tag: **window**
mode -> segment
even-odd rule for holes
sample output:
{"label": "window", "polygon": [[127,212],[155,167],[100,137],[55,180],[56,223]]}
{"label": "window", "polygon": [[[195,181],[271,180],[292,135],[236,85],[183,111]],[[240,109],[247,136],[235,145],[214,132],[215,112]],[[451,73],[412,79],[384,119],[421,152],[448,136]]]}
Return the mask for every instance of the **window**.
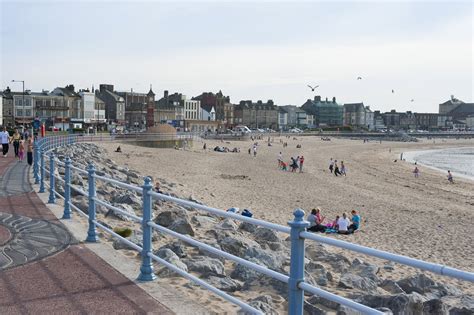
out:
{"label": "window", "polygon": [[25,112],[25,116],[31,116],[31,110],[30,109],[26,109]]}
{"label": "window", "polygon": [[22,99],[20,98],[16,98],[15,103],[17,106],[22,106]]}
{"label": "window", "polygon": [[16,109],[16,116],[23,116],[23,112],[22,109]]}

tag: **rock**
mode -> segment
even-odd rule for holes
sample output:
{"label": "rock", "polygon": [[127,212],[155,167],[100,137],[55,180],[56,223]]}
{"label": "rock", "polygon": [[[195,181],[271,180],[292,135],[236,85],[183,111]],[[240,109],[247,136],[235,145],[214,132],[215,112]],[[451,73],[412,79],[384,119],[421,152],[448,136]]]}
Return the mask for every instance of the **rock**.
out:
{"label": "rock", "polygon": [[[263,295],[251,300],[248,304],[253,307],[263,312],[264,314],[269,315],[278,315],[278,313],[274,308],[273,302],[271,296],[267,295]],[[240,311],[238,314],[251,314],[249,313]]]}
{"label": "rock", "polygon": [[309,273],[314,279],[318,286],[327,286],[328,282],[328,276],[327,278],[328,272],[324,269],[314,269],[314,271],[310,273]]}
{"label": "rock", "polygon": [[279,242],[281,241],[275,231],[267,228],[259,227],[258,227],[254,233],[255,240],[259,243],[274,242]]}
{"label": "rock", "polygon": [[252,261],[256,262],[260,265],[266,266],[268,268],[276,271],[280,270],[283,262],[283,258],[282,256],[270,251],[267,251],[255,246],[252,246],[245,250],[244,255],[244,259],[252,259]]}
{"label": "rock", "polygon": [[252,233],[253,233],[257,230],[258,226],[257,225],[246,222],[242,222],[239,226],[239,229],[242,230]]}
{"label": "rock", "polygon": [[[88,214],[88,203],[89,205],[88,197],[81,195],[72,198],[73,202],[73,204],[86,214]],[[73,210],[74,212],[74,209]]]}
{"label": "rock", "polygon": [[380,287],[386,291],[392,294],[406,293],[403,290],[395,281],[391,280],[385,280],[378,286]]}
{"label": "rock", "polygon": [[[155,252],[155,256],[156,255],[161,258],[173,265],[184,271],[188,272],[188,268],[187,265],[183,263],[175,253],[171,250],[167,248],[162,248]],[[168,276],[174,274],[174,272],[166,267],[164,267],[159,273],[160,276]]]}
{"label": "rock", "polygon": [[[108,217],[118,219],[124,221],[133,221],[130,217],[119,212],[111,209],[109,209],[105,215],[105,217]],[[132,215],[136,215],[135,211],[132,206],[131,206],[127,204],[114,204],[114,206],[123,210],[127,213]]]}
{"label": "rock", "polygon": [[211,276],[205,281],[207,282],[221,290],[228,292],[234,292],[240,290],[241,290],[242,286],[240,283],[234,280],[229,277],[226,277],[222,278],[222,277]]}
{"label": "rock", "polygon": [[356,301],[373,308],[387,307],[395,314],[423,314],[423,304],[428,300],[420,294],[414,292],[410,294],[403,293],[396,295],[377,295],[373,294],[365,295],[356,299]]}
{"label": "rock", "polygon": [[187,218],[182,218],[173,222],[168,228],[172,230],[181,234],[193,236],[195,235],[194,229],[193,228],[189,222]]}
{"label": "rock", "polygon": [[468,314],[470,315],[474,314],[474,296],[462,295],[460,296],[446,296],[441,299],[442,302],[446,304],[450,308],[449,310],[449,314],[452,315],[464,315]]}
{"label": "rock", "polygon": [[237,235],[233,236],[229,236],[222,238],[224,239],[219,239],[219,243],[222,249],[223,250],[233,255],[235,255],[241,257],[243,256],[245,252],[248,248],[253,246],[257,247],[260,246],[256,242],[249,238],[245,238],[241,236]]}
{"label": "rock", "polygon": [[448,314],[448,307],[440,300],[436,299],[432,299],[423,303],[423,308],[422,310],[424,315],[443,315]]}
{"label": "rock", "polygon": [[87,182],[87,179],[82,179],[84,178],[80,175],[76,173],[73,173],[71,176],[71,184],[83,187],[85,186],[84,182]]}
{"label": "rock", "polygon": [[409,293],[416,292],[422,294],[424,293],[426,288],[433,286],[436,284],[433,280],[423,274],[418,274],[415,276],[407,278],[397,281],[397,283],[405,292],[409,294]]}
{"label": "rock", "polygon": [[[230,276],[234,279],[238,279],[243,281],[247,281],[251,282],[262,276],[262,274],[252,269],[240,264],[236,264],[236,265]],[[258,264],[261,263],[250,257],[249,261],[253,262]]]}
{"label": "rock", "polygon": [[129,192],[127,193],[123,193],[116,195],[112,195],[111,199],[110,197],[110,202],[114,204],[126,204],[131,205],[135,207],[140,208],[142,207],[142,200],[134,194]]}
{"label": "rock", "polygon": [[333,253],[327,251],[324,245],[315,242],[311,242],[306,248],[306,256],[310,261],[317,262],[323,262],[327,263],[337,272],[341,273],[346,271],[350,267],[351,263],[344,255]]}
{"label": "rock", "polygon": [[233,219],[227,218],[216,225],[215,224],[215,229],[224,230],[237,231],[238,226],[237,225],[234,221]]}
{"label": "rock", "polygon": [[358,275],[347,272],[342,275],[339,282],[338,286],[343,288],[364,290],[363,291],[375,293],[377,288],[377,284],[373,280],[366,278],[362,277]]}
{"label": "rock", "polygon": [[[114,239],[113,244],[114,249],[119,250],[124,249],[135,250],[134,248],[125,243],[118,239]],[[143,247],[142,240],[143,240],[141,236],[139,235],[134,231],[134,232],[130,238],[129,237],[129,241],[130,241],[141,247]]]}
{"label": "rock", "polygon": [[198,227],[209,227],[214,225],[215,223],[216,225],[216,221],[215,219],[208,216],[198,215],[192,217],[191,222],[194,224]]}
{"label": "rock", "polygon": [[198,200],[192,195],[190,195],[188,199],[190,201],[195,203],[200,204],[202,205],[203,203]]}
{"label": "rock", "polygon": [[205,277],[214,276],[218,276],[225,277],[225,271],[223,263],[220,260],[203,256],[197,256],[191,259],[182,260],[188,266],[188,270],[197,272],[201,273]]}
{"label": "rock", "polygon": [[187,256],[187,254],[185,248],[181,242],[180,241],[176,241],[170,244],[167,244],[161,247],[160,250],[165,248],[169,249],[175,253],[179,258],[183,258]]}
{"label": "rock", "polygon": [[321,305],[327,308],[332,310],[336,310],[339,306],[340,304],[316,295],[314,295],[307,299],[307,302],[312,305]]}
{"label": "rock", "polygon": [[179,219],[184,218],[188,218],[187,212],[185,210],[179,209],[174,209],[170,210],[167,210],[162,212],[158,214],[154,220],[154,222],[165,227],[167,227],[171,225],[171,224]]}
{"label": "rock", "polygon": [[396,265],[392,262],[388,262],[384,264],[383,269],[387,271],[392,271],[396,268],[394,266]]}

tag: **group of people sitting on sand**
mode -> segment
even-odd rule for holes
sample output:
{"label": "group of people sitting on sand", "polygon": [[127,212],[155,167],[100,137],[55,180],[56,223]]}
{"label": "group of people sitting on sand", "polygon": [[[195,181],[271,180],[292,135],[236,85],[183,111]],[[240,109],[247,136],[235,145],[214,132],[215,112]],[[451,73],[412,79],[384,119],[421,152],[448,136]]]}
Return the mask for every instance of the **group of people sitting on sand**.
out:
{"label": "group of people sitting on sand", "polygon": [[278,168],[284,171],[288,171],[288,167],[289,167],[291,172],[296,172],[299,168],[299,172],[302,173],[303,171],[304,160],[304,156],[297,156],[296,158],[292,157],[290,159],[292,160],[288,163],[286,163],[283,159],[281,151],[278,156]]}
{"label": "group of people sitting on sand", "polygon": [[232,149],[229,148],[224,146],[218,146],[214,147],[213,151],[219,152],[223,152],[225,153],[229,152],[236,153],[240,153],[240,148],[235,147]]}
{"label": "group of people sitting on sand", "polygon": [[324,224],[325,217],[321,216],[321,210],[318,208],[316,208],[311,211],[306,220],[309,221],[310,225],[306,230],[313,232],[333,233],[344,234],[351,234],[360,229],[360,216],[355,209],[350,212],[352,216],[350,220],[344,212],[341,216],[337,215],[334,221]]}

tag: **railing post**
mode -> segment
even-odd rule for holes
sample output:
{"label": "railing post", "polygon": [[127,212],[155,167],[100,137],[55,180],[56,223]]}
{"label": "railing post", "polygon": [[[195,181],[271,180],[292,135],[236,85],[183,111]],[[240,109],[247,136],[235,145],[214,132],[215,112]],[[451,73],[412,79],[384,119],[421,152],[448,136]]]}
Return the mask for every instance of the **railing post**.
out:
{"label": "railing post", "polygon": [[152,198],[149,194],[152,188],[151,181],[149,177],[144,178],[143,193],[143,217],[142,221],[143,243],[143,248],[141,253],[142,259],[142,264],[140,269],[140,273],[138,277],[138,281],[153,281],[156,277],[153,271],[153,267],[151,258],[147,255],[151,254],[152,248],[152,228],[148,224],[152,218]]}
{"label": "railing post", "polygon": [[50,158],[50,164],[49,171],[50,183],[49,196],[48,203],[53,204],[55,203],[55,192],[54,194],[55,186],[54,166],[54,162],[55,156],[53,152],[50,152],[49,156]]}
{"label": "railing post", "polygon": [[33,151],[34,155],[34,160],[33,169],[35,182],[33,183],[38,184],[39,182],[39,167],[38,162],[39,164],[38,157],[39,157],[38,153],[39,147],[37,141],[34,141],[34,147]]}
{"label": "railing post", "polygon": [[88,209],[88,213],[89,217],[88,222],[89,222],[88,235],[86,239],[87,242],[98,242],[98,238],[94,221],[95,221],[96,217],[96,206],[94,198],[96,197],[95,177],[95,168],[93,164],[89,162],[88,169],[88,197],[89,204]]}
{"label": "railing post", "polygon": [[71,190],[70,186],[71,180],[71,159],[68,157],[66,157],[65,162],[65,173],[64,204],[63,219],[70,219],[71,217],[71,209],[70,205],[71,195]]}
{"label": "railing post", "polygon": [[304,259],[305,255],[304,242],[304,238],[300,238],[300,232],[305,231],[305,227],[309,226],[309,222],[305,221],[304,218],[305,212],[301,209],[297,208],[294,212],[294,220],[287,223],[291,228],[290,236],[291,242],[291,252],[290,271],[288,287],[289,287],[289,298],[288,315],[303,315],[304,297],[304,292],[297,285],[304,280]]}
{"label": "railing post", "polygon": [[45,191],[44,180],[45,176],[44,163],[44,153],[42,147],[39,151],[40,159],[40,186],[39,193],[44,193]]}

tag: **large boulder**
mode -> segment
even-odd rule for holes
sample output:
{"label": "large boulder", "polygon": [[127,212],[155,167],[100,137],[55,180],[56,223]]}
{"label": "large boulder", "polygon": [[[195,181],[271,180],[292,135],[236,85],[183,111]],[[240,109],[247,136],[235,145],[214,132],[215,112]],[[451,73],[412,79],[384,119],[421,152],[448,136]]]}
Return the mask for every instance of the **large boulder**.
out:
{"label": "large boulder", "polygon": [[205,281],[217,288],[224,291],[229,292],[233,292],[241,290],[242,286],[240,283],[234,280],[229,277],[221,277],[211,276]]}
{"label": "large boulder", "polygon": [[111,203],[118,204],[127,204],[137,208],[141,208],[142,206],[142,199],[137,196],[133,193],[129,192],[125,193],[120,193],[116,195],[112,195],[110,199]]}
{"label": "large boulder", "polygon": [[379,295],[373,294],[365,295],[356,299],[356,301],[373,308],[379,308],[384,307],[388,308],[395,314],[401,314],[412,315],[423,314],[424,303],[429,299],[427,299],[418,293],[414,292],[410,294],[403,293],[396,295]]}
{"label": "large boulder", "polygon": [[179,219],[184,218],[188,218],[187,212],[184,210],[176,208],[176,209],[167,210],[162,212],[158,214],[154,220],[154,222],[165,227],[167,227],[171,225],[176,221]]}
{"label": "large boulder", "polygon": [[219,237],[219,243],[222,249],[223,250],[233,255],[241,257],[244,255],[246,250],[251,247],[259,247],[258,243],[257,243],[250,238],[248,238],[238,235],[232,236],[227,236],[221,239]]}
{"label": "large boulder", "polygon": [[418,274],[415,276],[407,278],[397,281],[397,284],[407,293],[418,292],[416,293],[423,294],[428,287],[431,287],[436,285],[435,281],[423,274]]}
{"label": "large boulder", "polygon": [[376,274],[379,270],[379,267],[375,265],[366,263],[356,259],[347,271],[343,273],[340,279],[339,286],[343,288],[356,289],[362,290],[362,291],[374,293],[377,292],[377,284],[379,280]]}
{"label": "large boulder", "polygon": [[275,253],[271,251],[265,250],[259,247],[253,246],[246,249],[244,253],[244,259],[251,259],[256,262],[260,265],[266,266],[268,268],[276,271],[280,270],[284,260],[282,256]]}
{"label": "large boulder", "polygon": [[186,250],[182,243],[180,241],[176,241],[170,244],[167,244],[161,247],[160,250],[165,248],[169,249],[175,253],[179,258],[183,258],[187,256]]}
{"label": "large boulder", "polygon": [[183,218],[182,218],[175,221],[168,227],[169,229],[181,234],[193,236],[196,235],[192,226],[189,222],[187,217]]}
{"label": "large boulder", "polygon": [[215,225],[215,229],[222,230],[228,230],[233,232],[237,231],[238,227],[234,220],[229,218],[226,218],[226,219]]}
{"label": "large boulder", "polygon": [[[109,209],[105,215],[105,217],[113,218],[124,221],[132,221],[131,217],[124,214],[120,212],[115,210]],[[122,210],[131,215],[136,215],[135,211],[132,206],[131,206],[127,204],[114,204],[114,206]]]}
{"label": "large boulder", "polygon": [[202,256],[196,256],[195,258],[183,260],[184,263],[188,266],[188,270],[197,272],[202,274],[204,277],[215,276],[225,277],[225,269],[223,264],[220,260],[208,257]]}
{"label": "large boulder", "polygon": [[[171,250],[167,248],[162,248],[155,252],[155,256],[156,255],[161,258],[173,265],[184,271],[188,271],[187,265],[183,263],[177,255]],[[175,273],[166,267],[164,267],[159,273],[160,276],[168,276],[173,274]]]}
{"label": "large boulder", "polygon": [[239,229],[250,233],[254,233],[257,229],[258,227],[257,225],[246,222],[242,222],[239,226]]}
{"label": "large boulder", "polygon": [[[260,310],[263,314],[270,315],[278,315],[278,313],[275,309],[275,307],[271,296],[269,295],[262,295],[249,301],[249,305],[256,309]],[[240,311],[238,313],[239,315],[244,314],[249,314],[251,313]]]}

